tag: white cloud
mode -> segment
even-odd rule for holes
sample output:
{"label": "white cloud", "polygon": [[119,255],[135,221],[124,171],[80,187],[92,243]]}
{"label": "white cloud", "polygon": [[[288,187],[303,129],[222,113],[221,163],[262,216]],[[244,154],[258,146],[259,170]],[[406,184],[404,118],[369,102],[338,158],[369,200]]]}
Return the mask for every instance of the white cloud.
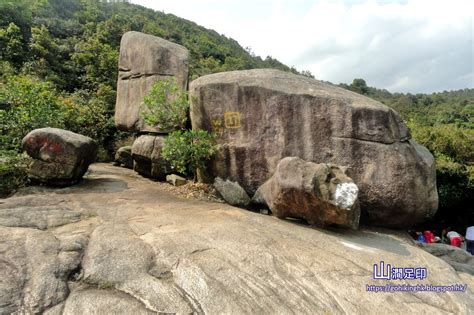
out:
{"label": "white cloud", "polygon": [[291,66],[312,71],[317,78],[334,82],[351,82],[354,77],[364,78],[370,85],[395,91],[428,92],[470,87],[474,87],[473,17],[474,7],[471,0],[430,0],[383,1],[275,0],[201,0],[197,1],[169,0],[154,1],[148,0],[135,0],[134,2],[183,17],[235,39],[244,47],[251,46],[255,53],[264,57],[270,55]]}

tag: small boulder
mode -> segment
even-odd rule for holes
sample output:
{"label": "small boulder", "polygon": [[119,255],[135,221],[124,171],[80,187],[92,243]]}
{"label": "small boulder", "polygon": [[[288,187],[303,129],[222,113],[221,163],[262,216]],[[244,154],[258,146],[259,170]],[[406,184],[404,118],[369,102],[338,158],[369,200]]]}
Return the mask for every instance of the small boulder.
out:
{"label": "small boulder", "polygon": [[357,229],[359,224],[360,210],[358,199],[358,188],[351,178],[347,176],[345,168],[336,165],[308,162],[296,157],[288,157],[281,160],[278,164],[275,172],[269,180],[257,190],[258,200],[263,198],[273,214],[280,218],[292,217],[305,219],[308,223],[323,226],[336,226],[346,228]]}
{"label": "small boulder", "polygon": [[117,166],[121,166],[121,165],[126,168],[133,169],[132,148],[132,146],[126,146],[118,149],[115,155],[115,163]]}
{"label": "small boulder", "polygon": [[251,200],[245,191],[237,182],[233,182],[228,180],[224,180],[219,177],[215,178],[214,186],[215,188],[226,202],[230,204],[230,205],[244,207],[248,206]]}
{"label": "small boulder", "polygon": [[53,128],[44,128],[34,130],[25,136],[22,142],[22,148],[34,159],[29,168],[29,175],[33,180],[48,184],[60,186],[65,186],[74,184],[78,182],[86,172],[90,164],[95,160],[97,153],[97,146],[93,139],[88,137],[65,130]]}
{"label": "small boulder", "polygon": [[165,136],[151,135],[143,135],[137,138],[133,144],[132,149],[133,169],[140,174],[146,177],[156,178],[163,181],[166,177],[166,175],[171,173],[171,168],[168,162],[161,158],[161,153],[165,140]]}
{"label": "small boulder", "polygon": [[171,175],[167,175],[166,177],[166,181],[170,184],[174,186],[181,186],[186,184],[187,180],[184,178],[180,176],[173,174]]}

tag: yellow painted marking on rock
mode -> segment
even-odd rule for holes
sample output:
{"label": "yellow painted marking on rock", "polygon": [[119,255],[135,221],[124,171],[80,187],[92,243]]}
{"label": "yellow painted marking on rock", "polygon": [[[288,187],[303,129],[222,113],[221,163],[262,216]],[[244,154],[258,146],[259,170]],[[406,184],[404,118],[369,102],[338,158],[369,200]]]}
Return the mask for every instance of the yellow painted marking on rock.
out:
{"label": "yellow painted marking on rock", "polygon": [[241,127],[241,123],[240,114],[239,112],[225,112],[224,114],[225,128],[230,129],[236,129]]}

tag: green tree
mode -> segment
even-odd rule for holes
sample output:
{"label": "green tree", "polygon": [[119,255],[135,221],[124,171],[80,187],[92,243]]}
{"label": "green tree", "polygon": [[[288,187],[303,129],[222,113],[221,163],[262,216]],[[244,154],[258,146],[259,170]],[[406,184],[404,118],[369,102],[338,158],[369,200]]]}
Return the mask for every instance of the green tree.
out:
{"label": "green tree", "polygon": [[354,79],[352,83],[349,87],[349,89],[357,93],[365,95],[368,94],[369,89],[364,79],[363,79],[358,78]]}
{"label": "green tree", "polygon": [[147,125],[158,127],[163,130],[184,129],[186,124],[189,106],[188,99],[188,93],[178,86],[176,79],[175,77],[165,80],[160,80],[155,83],[149,93],[145,96],[141,111],[141,115]]}
{"label": "green tree", "polygon": [[64,126],[64,114],[59,106],[57,93],[51,83],[43,82],[34,77],[22,76],[13,76],[8,78],[4,83],[0,84],[0,104],[3,104],[4,109],[0,109],[0,133],[3,139],[2,147],[6,150],[19,150],[22,138],[29,132],[37,128],[50,127],[58,127],[60,128]]}
{"label": "green tree", "polygon": [[11,62],[14,65],[19,66],[25,58],[24,46],[24,42],[22,34],[20,28],[16,24],[12,22],[5,28],[0,28],[0,60],[7,61]]}

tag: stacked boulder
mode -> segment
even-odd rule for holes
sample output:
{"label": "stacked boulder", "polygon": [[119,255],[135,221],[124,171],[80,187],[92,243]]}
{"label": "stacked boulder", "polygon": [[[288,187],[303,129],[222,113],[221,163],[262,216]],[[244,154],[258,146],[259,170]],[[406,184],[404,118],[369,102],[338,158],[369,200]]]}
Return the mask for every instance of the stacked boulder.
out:
{"label": "stacked boulder", "polygon": [[217,133],[218,153],[208,166],[209,178],[217,177],[239,183],[251,197],[275,172],[278,164],[284,157],[298,157],[306,161],[344,166],[351,170],[351,176],[358,188],[358,198],[363,216],[373,225],[403,228],[417,224],[433,216],[438,207],[434,159],[428,150],[413,140],[406,125],[395,111],[374,100],[332,85],[308,78],[276,70],[262,69],[227,72],[204,76],[192,82],[190,88],[192,129],[202,129]]}
{"label": "stacked boulder", "polygon": [[160,179],[164,179],[171,170],[161,157],[161,151],[166,135],[173,130],[165,130],[159,126],[151,126],[146,124],[141,116],[142,104],[145,97],[157,81],[175,78],[179,87],[186,91],[188,83],[188,53],[187,49],[179,45],[154,36],[136,32],[127,32],[123,36],[121,41],[119,63],[119,76],[117,86],[117,98],[115,112],[115,124],[119,130],[131,132],[136,132],[140,135],[133,144],[131,150],[134,170],[144,176]]}
{"label": "stacked boulder", "polygon": [[61,186],[66,186],[75,184],[80,181],[91,163],[95,161],[97,153],[97,145],[91,138],[65,130],[53,128],[44,128],[34,130],[26,135],[22,142],[22,147],[33,160],[29,167],[29,177],[33,180],[50,185]]}

